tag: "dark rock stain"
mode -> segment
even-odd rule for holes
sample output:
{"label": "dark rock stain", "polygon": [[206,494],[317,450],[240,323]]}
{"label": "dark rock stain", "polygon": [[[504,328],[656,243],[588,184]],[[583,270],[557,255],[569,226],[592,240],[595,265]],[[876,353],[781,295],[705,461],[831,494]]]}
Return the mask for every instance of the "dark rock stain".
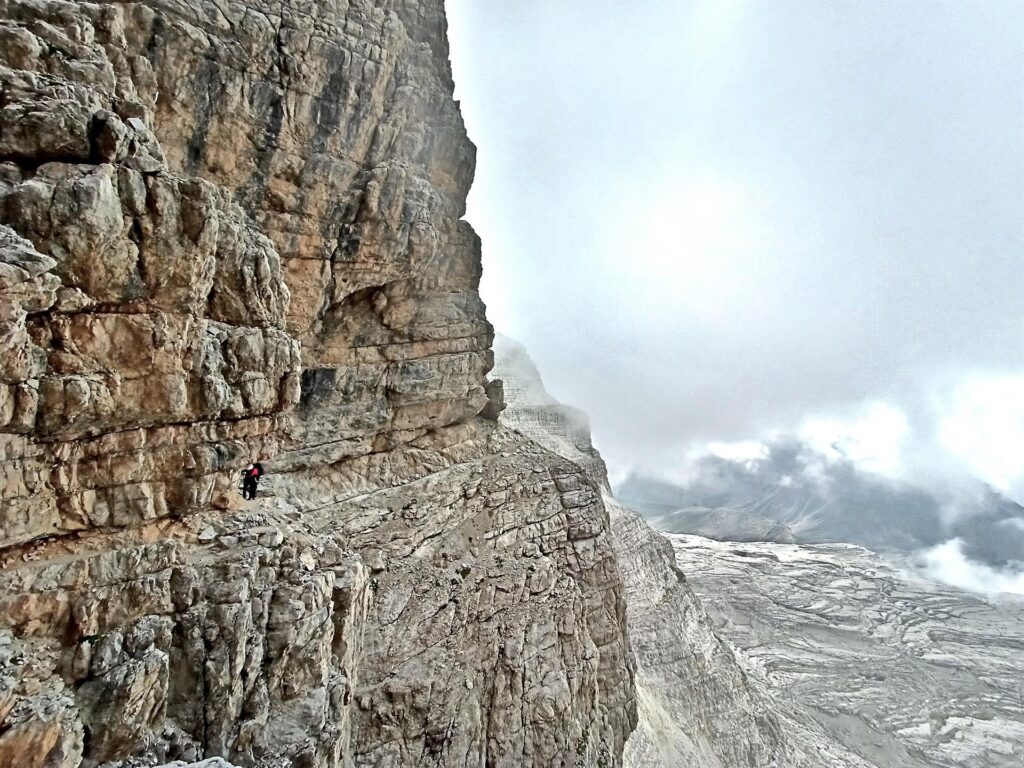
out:
{"label": "dark rock stain", "polygon": [[322,402],[328,399],[334,391],[337,377],[337,368],[314,368],[303,370],[301,377],[299,409],[308,410],[315,408]]}
{"label": "dark rock stain", "polygon": [[200,166],[203,160],[208,135],[214,112],[216,102],[223,85],[220,75],[220,66],[204,56],[200,61],[195,74],[196,91],[199,96],[196,101],[196,125],[187,142],[186,151],[186,170],[192,173],[201,173]]}

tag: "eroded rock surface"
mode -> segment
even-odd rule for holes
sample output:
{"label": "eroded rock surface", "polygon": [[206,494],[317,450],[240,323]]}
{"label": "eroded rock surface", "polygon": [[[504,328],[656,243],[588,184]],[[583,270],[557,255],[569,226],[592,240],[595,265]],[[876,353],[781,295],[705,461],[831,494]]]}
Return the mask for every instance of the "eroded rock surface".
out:
{"label": "eroded rock surface", "polygon": [[121,526],[207,508],[227,474],[250,454],[280,455],[278,468],[298,468],[392,448],[430,431],[473,417],[485,407],[490,333],[476,289],[480,267],[478,241],[461,217],[475,157],[453,100],[441,4],[402,3],[393,9],[369,2],[149,3],[73,3],[54,0],[9,0],[0,6],[5,37],[0,64],[5,91],[0,149],[0,241],[4,269],[4,409],[6,460],[3,544],[98,526]]}
{"label": "eroded rock surface", "polygon": [[[577,466],[496,424],[501,388],[487,381],[492,333],[479,298],[480,245],[462,215],[476,159],[453,98],[442,0],[98,1],[0,0],[0,601],[0,765],[53,768],[194,763],[218,757],[240,766],[314,768],[354,765],[616,766],[636,716],[622,586],[601,494]],[[254,457],[270,472],[263,500],[243,506],[235,489],[238,471]]]}

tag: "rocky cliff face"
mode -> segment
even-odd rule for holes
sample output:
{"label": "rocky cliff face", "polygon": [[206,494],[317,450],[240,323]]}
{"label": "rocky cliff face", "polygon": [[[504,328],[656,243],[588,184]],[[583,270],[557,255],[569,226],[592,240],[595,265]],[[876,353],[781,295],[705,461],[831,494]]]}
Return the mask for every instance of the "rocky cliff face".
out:
{"label": "rocky cliff face", "polygon": [[[493,423],[501,395],[486,381],[492,336],[478,295],[479,241],[461,217],[475,162],[452,92],[441,0],[98,1],[0,0],[0,695],[0,765],[30,768],[137,765],[220,756],[245,766],[427,765],[617,765],[635,716],[622,587],[600,492],[578,466]],[[239,469],[254,457],[269,470],[269,498],[242,506],[234,487]]]}
{"label": "rocky cliff face", "polygon": [[500,336],[495,341],[496,363],[494,374],[502,379],[508,405],[501,418],[529,438],[583,467],[591,483],[601,491],[611,519],[614,545],[626,592],[628,625],[634,654],[639,723],[625,747],[625,764],[632,767],[699,766],[710,768],[798,768],[866,768],[871,765],[849,751],[801,711],[774,700],[763,685],[750,678],[729,645],[714,633],[712,622],[677,566],[670,542],[650,528],[636,512],[618,503],[611,495],[604,462],[592,445],[586,417],[578,410],[558,403],[545,390],[539,374],[522,345]]}

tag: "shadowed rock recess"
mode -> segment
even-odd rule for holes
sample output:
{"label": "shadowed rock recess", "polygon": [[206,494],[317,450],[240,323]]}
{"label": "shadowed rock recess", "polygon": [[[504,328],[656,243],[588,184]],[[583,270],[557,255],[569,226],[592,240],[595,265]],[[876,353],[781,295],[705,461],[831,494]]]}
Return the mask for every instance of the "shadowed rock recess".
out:
{"label": "shadowed rock recess", "polygon": [[[222,757],[239,766],[615,766],[636,718],[622,585],[601,494],[579,467],[496,423],[500,391],[487,383],[492,333],[479,298],[480,243],[462,215],[476,160],[453,95],[442,0],[148,0],[133,2],[0,1],[0,767],[41,768],[154,765]],[[254,456],[270,471],[264,499],[243,508],[235,488],[239,469]]]}

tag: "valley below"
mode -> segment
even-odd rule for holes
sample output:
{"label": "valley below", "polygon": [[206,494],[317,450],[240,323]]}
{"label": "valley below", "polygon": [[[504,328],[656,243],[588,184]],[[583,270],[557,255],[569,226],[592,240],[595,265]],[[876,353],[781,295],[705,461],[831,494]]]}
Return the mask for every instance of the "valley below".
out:
{"label": "valley below", "polygon": [[909,558],[883,557],[861,547],[842,544],[809,545],[719,542],[691,535],[665,534],[672,544],[678,565],[714,622],[716,632],[732,647],[745,672],[784,706],[800,709],[799,719],[811,720],[870,764],[885,768],[1009,768],[1024,765],[1024,600],[1013,596],[987,599],[926,580],[915,573]]}

